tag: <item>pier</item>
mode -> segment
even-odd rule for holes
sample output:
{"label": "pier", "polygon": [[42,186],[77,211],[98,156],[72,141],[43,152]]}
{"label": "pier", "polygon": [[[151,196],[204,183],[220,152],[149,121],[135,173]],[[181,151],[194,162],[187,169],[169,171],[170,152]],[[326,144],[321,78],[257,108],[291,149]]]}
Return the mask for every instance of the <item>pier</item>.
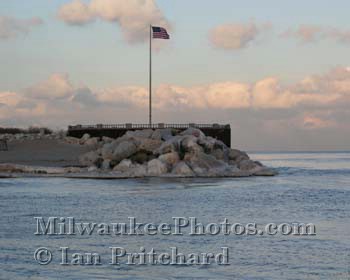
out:
{"label": "pier", "polygon": [[231,128],[229,124],[221,125],[223,124],[197,124],[193,123],[187,124],[167,124],[161,123],[149,125],[150,124],[135,124],[127,123],[125,124],[115,124],[107,125],[109,124],[86,125],[76,125],[68,127],[68,136],[80,138],[87,133],[93,137],[101,137],[105,136],[113,138],[117,138],[123,136],[127,131],[131,131],[149,129],[173,129],[181,132],[191,127],[200,129],[205,135],[210,136],[217,139],[222,141],[229,147],[231,147]]}

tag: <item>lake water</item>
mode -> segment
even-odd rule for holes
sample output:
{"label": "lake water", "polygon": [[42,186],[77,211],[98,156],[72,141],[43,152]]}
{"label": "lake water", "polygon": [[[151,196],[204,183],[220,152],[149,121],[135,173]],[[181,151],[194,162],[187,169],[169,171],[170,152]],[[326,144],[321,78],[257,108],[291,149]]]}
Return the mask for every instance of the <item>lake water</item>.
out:
{"label": "lake water", "polygon": [[[259,177],[228,179],[196,179],[176,180],[154,179],[109,181],[58,179],[0,179],[0,246],[0,279],[244,279],[248,280],[269,279],[350,279],[350,153],[339,153],[255,153],[250,156],[268,165],[278,168],[280,175],[276,177]],[[104,235],[36,235],[36,217],[73,217],[80,222],[111,223],[128,222],[128,217],[135,217],[139,223],[173,223],[172,217],[196,217],[200,223],[221,223],[225,217],[232,223],[255,223],[263,225],[270,223],[313,223],[317,230],[315,236],[275,235],[219,235],[192,236],[188,234],[181,236],[157,235],[132,236]],[[230,265],[128,265],[121,259],[121,265],[109,265],[111,254],[109,247],[123,247],[129,252],[140,252],[140,246],[148,251],[152,248],[158,252],[169,252],[169,247],[177,247],[181,253],[221,252],[221,247],[228,247]],[[71,253],[100,253],[102,266],[85,266],[60,265],[61,257],[60,247],[69,247]],[[40,266],[34,259],[34,251],[40,247],[46,247],[52,251],[52,263]]]}

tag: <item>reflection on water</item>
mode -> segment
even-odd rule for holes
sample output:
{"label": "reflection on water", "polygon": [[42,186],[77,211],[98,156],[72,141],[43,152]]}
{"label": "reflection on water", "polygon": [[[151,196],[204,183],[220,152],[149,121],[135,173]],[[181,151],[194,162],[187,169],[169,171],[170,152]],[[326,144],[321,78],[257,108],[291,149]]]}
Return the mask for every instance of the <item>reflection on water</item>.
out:
{"label": "reflection on water", "polygon": [[[258,177],[230,179],[154,179],[107,181],[58,179],[32,179],[0,180],[0,230],[1,260],[0,279],[171,279],[297,279],[349,279],[350,249],[350,153],[255,153],[252,157],[278,169],[282,175],[271,178]],[[313,237],[279,236],[160,236],[35,236],[35,216],[75,217],[78,221],[97,222],[125,222],[130,217],[136,217],[139,222],[170,223],[173,216],[196,217],[203,223],[220,223],[224,218],[241,223],[255,222],[259,224],[274,223],[310,222],[317,226],[317,235]],[[115,266],[104,265],[100,267],[78,266],[59,266],[58,248],[64,246],[80,252],[98,252],[109,263],[109,246],[122,246],[133,252],[138,252],[141,246],[164,253],[174,246],[184,253],[195,252],[218,252],[223,245],[230,248],[230,266],[129,266],[125,265]],[[53,249],[54,259],[49,266],[40,266],[34,261],[33,254],[36,248],[42,246]]]}

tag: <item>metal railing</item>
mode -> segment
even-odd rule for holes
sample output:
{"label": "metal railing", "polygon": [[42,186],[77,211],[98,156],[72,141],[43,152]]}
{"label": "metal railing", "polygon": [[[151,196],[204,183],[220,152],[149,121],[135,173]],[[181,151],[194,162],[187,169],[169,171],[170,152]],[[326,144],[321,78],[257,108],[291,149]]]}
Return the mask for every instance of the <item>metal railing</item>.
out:
{"label": "metal railing", "polygon": [[212,128],[217,129],[230,128],[229,124],[224,125],[218,124],[197,124],[193,123],[187,124],[167,124],[161,123],[149,125],[150,124],[134,124],[129,123],[125,124],[108,124],[86,125],[81,125],[69,126],[68,129],[69,131],[80,130],[93,129],[91,130],[108,129],[162,129],[166,128],[185,129],[192,127],[193,128]]}

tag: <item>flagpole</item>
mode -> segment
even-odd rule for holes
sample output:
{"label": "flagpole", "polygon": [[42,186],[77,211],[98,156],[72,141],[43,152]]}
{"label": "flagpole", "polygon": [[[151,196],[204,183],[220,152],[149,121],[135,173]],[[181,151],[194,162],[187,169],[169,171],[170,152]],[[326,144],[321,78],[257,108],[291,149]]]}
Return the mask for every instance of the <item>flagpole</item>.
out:
{"label": "flagpole", "polygon": [[152,126],[152,25],[150,25],[150,51],[149,68],[149,123],[150,129]]}

